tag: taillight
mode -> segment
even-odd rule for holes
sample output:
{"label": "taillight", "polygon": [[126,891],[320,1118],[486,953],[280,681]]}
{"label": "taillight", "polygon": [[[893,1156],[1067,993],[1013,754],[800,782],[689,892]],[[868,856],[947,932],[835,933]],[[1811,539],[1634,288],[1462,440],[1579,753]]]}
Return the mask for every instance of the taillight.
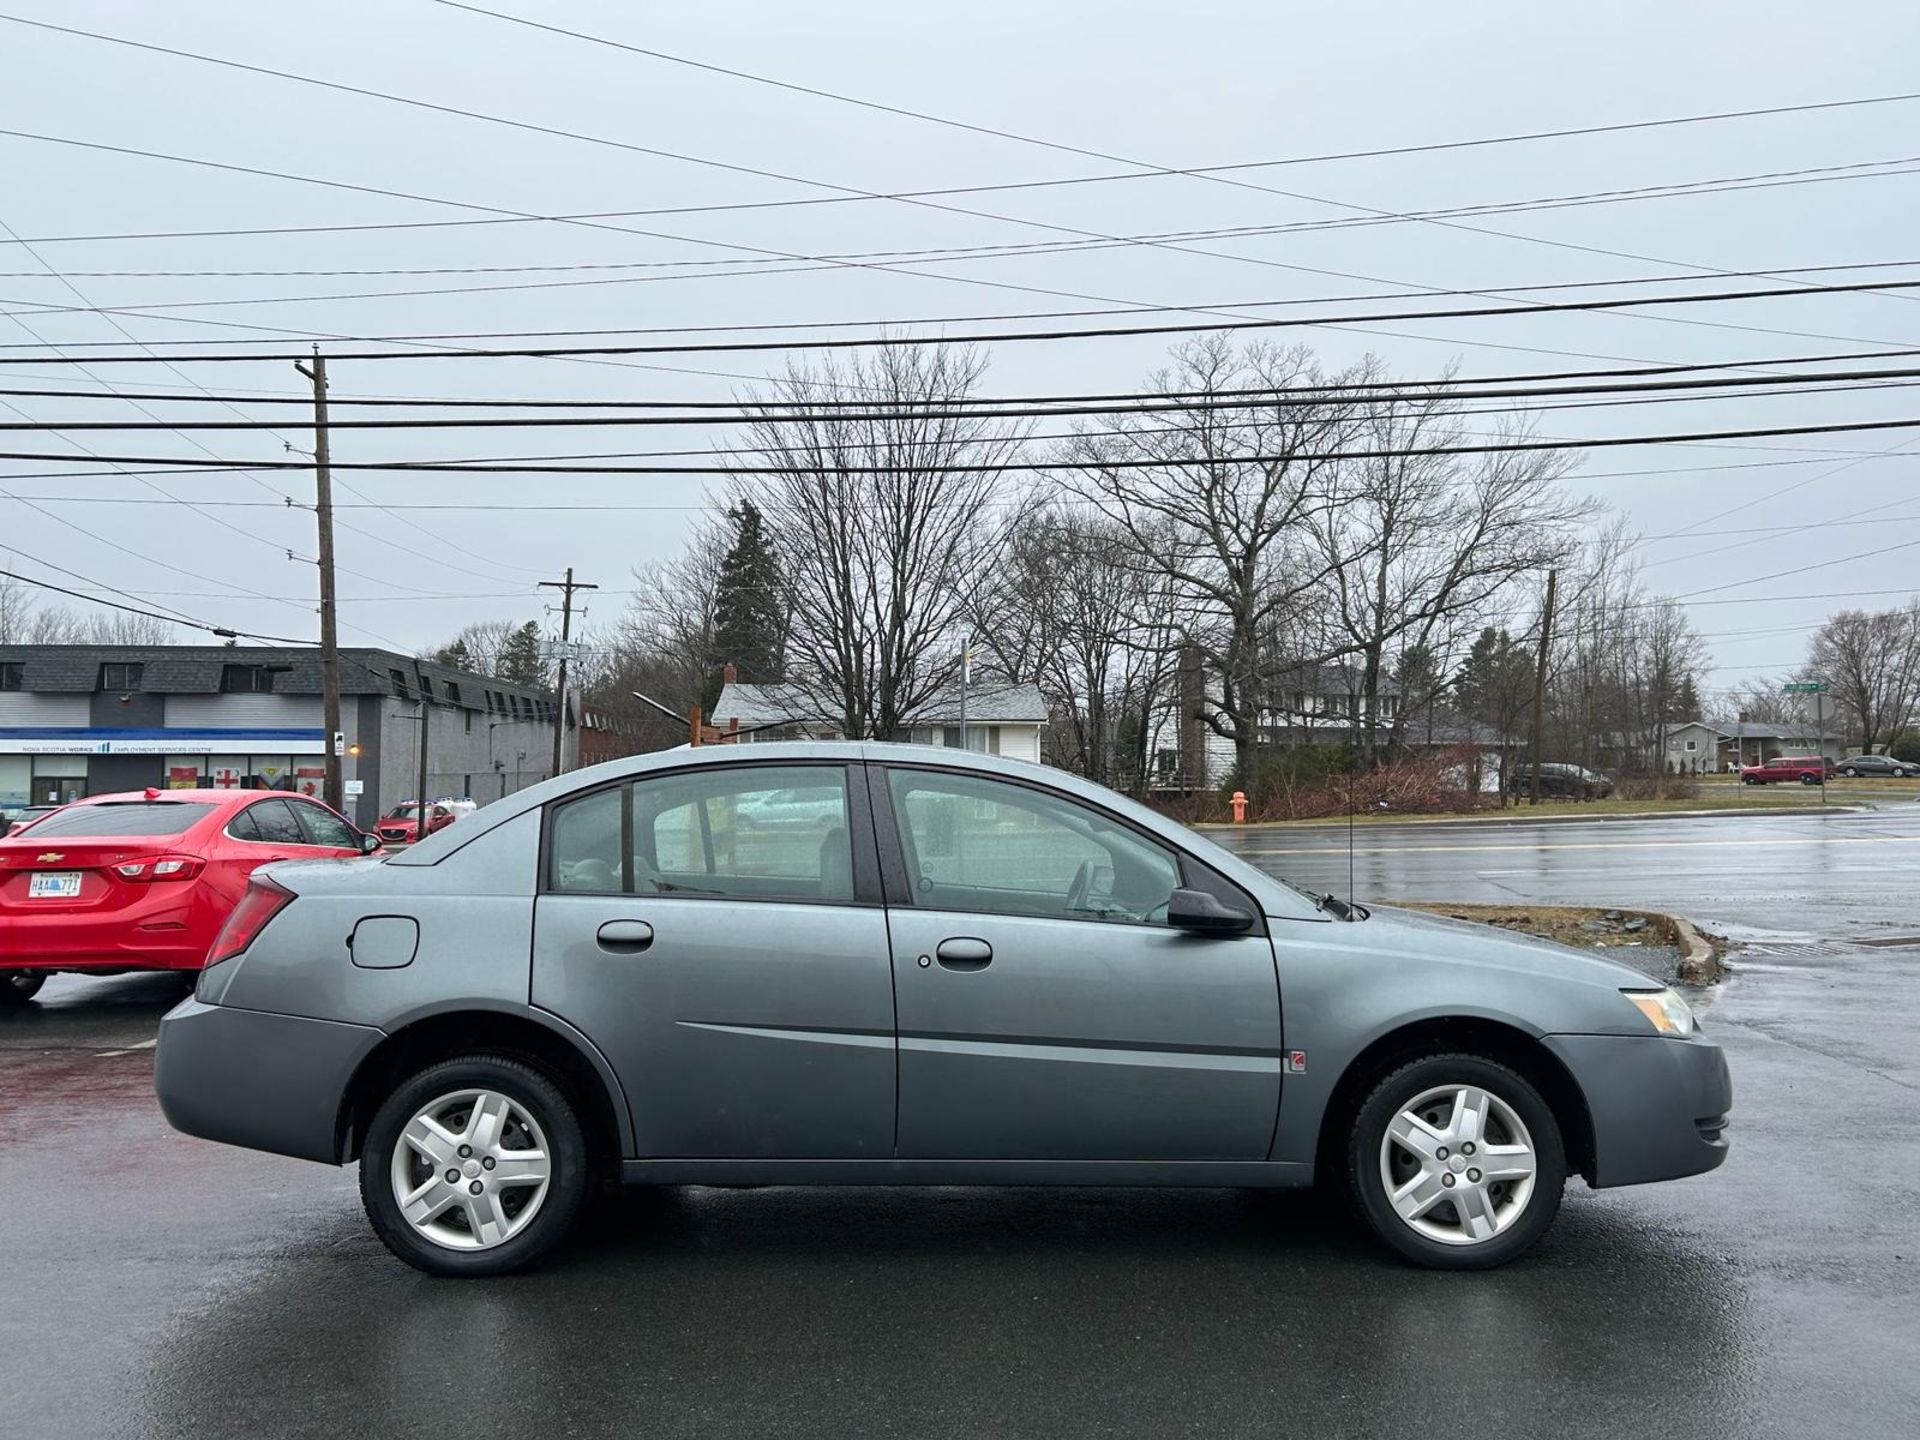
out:
{"label": "taillight", "polygon": [[140,858],[115,864],[111,868],[121,879],[136,883],[191,880],[199,876],[205,867],[205,861],[199,857],[177,854],[166,854]]}
{"label": "taillight", "polygon": [[204,964],[210,966],[244,952],[275,915],[295,898],[293,893],[264,876],[256,874],[250,878],[248,886],[214,942]]}

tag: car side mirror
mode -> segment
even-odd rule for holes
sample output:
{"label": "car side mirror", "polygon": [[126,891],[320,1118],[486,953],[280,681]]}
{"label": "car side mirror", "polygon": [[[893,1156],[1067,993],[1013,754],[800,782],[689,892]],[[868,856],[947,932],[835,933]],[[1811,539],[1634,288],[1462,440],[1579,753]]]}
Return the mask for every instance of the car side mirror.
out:
{"label": "car side mirror", "polygon": [[1170,927],[1198,934],[1237,934],[1249,929],[1255,924],[1255,917],[1246,911],[1227,904],[1209,892],[1189,889],[1175,889],[1168,898],[1167,923]]}
{"label": "car side mirror", "polygon": [[377,834],[367,833],[362,833],[360,837],[360,850],[365,855],[370,855],[384,848],[384,842]]}

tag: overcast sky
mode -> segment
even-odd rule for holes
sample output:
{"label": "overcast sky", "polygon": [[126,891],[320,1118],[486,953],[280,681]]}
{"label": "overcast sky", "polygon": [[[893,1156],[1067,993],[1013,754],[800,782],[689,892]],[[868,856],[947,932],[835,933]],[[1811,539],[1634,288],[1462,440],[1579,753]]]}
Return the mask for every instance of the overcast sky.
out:
{"label": "overcast sky", "polygon": [[[0,244],[1,345],[120,340],[108,318],[35,306],[147,306],[190,321],[116,316],[140,340],[247,337],[213,322],[355,336],[913,319],[1083,308],[1093,301],[1208,307],[1430,287],[1480,289],[1732,270],[1912,260],[1919,173],[1490,216],[1468,230],[1415,222],[1199,242],[1220,258],[1143,245],[910,264],[924,276],[850,265],[795,270],[765,257],[1071,241],[1059,228],[1119,235],[1277,224],[1576,194],[1881,161],[1920,163],[1920,102],[1237,172],[1289,196],[1179,176],[952,197],[991,219],[885,199],[612,220],[654,236],[550,222],[184,238],[75,239],[149,232],[487,219],[475,210],[0,135],[0,222],[34,245]],[[1192,168],[1916,90],[1920,8],[1654,5],[1185,3],[743,4],[714,7],[482,0],[491,7],[696,60],[1158,166]],[[426,0],[142,4],[0,0],[1,12],[788,176],[778,180],[525,131],[3,22],[0,127],[509,210],[556,215],[819,199],[839,188],[889,192],[1105,175],[1128,166],[873,111],[514,25]],[[1920,571],[1920,430],[1593,451],[1570,483],[1622,509],[1646,536],[1650,581],[1690,601],[1715,654],[1715,688],[1791,668],[1829,610],[1896,600],[1766,598],[1906,588]],[[616,511],[341,510],[343,640],[415,649],[475,619],[539,616],[533,582],[574,568],[603,587],[587,624],[615,621],[635,563],[673,551],[706,495],[700,477],[344,476],[340,503],[633,506]],[[142,480],[1,461],[0,548],[217,620],[280,635],[314,634],[312,552],[311,517],[276,504],[311,493],[308,476],[174,476],[153,484],[203,507],[91,500],[160,500]],[[1371,350],[1408,377],[1586,368],[1597,361],[1716,362],[1920,344],[1920,290],[1610,314],[1583,313],[1292,331],[1337,367]],[[726,399],[781,362],[773,355],[671,357],[668,368],[546,359],[338,363],[336,395]],[[1920,415],[1901,388],[1549,413],[1540,430],[1566,437],[1829,423]],[[335,460],[690,448],[729,443],[715,431],[338,433]],[[1000,393],[1132,389],[1161,361],[1165,337],[997,347],[986,387]],[[301,380],[283,363],[210,367],[4,367],[0,385],[297,394]],[[174,433],[11,436],[8,450],[197,455]],[[34,421],[140,418],[128,403],[17,397],[7,401]],[[275,435],[204,434],[221,457],[282,458],[309,433],[292,423]],[[444,275],[311,273],[568,266],[657,267]],[[477,286],[546,287],[289,303],[286,298]],[[218,406],[141,402],[159,418],[236,418]],[[1864,522],[1754,536],[1728,530],[1846,518]]]}

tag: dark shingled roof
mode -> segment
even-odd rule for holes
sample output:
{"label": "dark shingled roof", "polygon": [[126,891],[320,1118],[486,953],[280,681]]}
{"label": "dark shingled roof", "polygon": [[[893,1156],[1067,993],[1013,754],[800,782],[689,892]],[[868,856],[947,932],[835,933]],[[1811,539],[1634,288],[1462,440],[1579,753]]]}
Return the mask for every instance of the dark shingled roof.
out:
{"label": "dark shingled roof", "polygon": [[[274,693],[317,696],[323,690],[318,647],[132,646],[0,644],[0,663],[23,663],[22,690],[39,693],[88,693],[97,689],[102,664],[134,663],[143,665],[141,692],[161,694],[218,694],[223,668],[228,665],[266,666],[275,670]],[[410,697],[421,672],[430,680],[436,701],[447,702],[447,683],[458,685],[460,708],[484,711],[486,690],[542,701],[551,699],[542,692],[382,649],[341,650],[340,686],[343,696],[395,693],[390,671],[398,669],[406,676]]]}

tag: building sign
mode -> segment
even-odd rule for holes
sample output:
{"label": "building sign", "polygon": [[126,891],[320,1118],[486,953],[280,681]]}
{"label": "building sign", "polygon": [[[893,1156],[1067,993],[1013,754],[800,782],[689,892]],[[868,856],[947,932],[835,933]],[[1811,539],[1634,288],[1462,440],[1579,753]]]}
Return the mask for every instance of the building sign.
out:
{"label": "building sign", "polygon": [[197,766],[174,766],[168,768],[168,789],[197,789],[201,782],[200,772]]}
{"label": "building sign", "polygon": [[204,754],[293,756],[325,754],[325,735],[317,729],[238,729],[184,728],[118,729],[99,727],[52,727],[0,726],[0,754],[31,755],[132,755],[155,756]]}
{"label": "building sign", "polygon": [[213,772],[212,783],[215,788],[224,789],[236,788],[240,785],[242,777],[238,772],[230,768],[222,768]]}

